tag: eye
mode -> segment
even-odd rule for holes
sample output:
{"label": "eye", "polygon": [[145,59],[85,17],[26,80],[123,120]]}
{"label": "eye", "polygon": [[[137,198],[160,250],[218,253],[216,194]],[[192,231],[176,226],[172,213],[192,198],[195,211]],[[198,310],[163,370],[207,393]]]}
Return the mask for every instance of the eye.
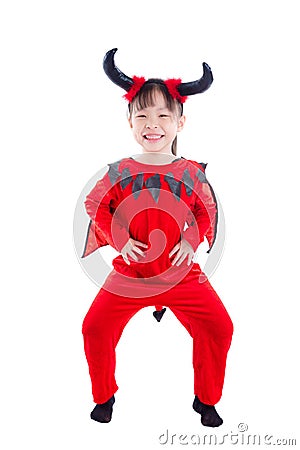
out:
{"label": "eye", "polygon": [[162,118],[166,117],[169,117],[169,115],[165,114],[160,114],[159,118],[160,117],[164,117]]}
{"label": "eye", "polygon": [[135,117],[137,118],[146,118],[146,115],[142,114],[140,114]]}

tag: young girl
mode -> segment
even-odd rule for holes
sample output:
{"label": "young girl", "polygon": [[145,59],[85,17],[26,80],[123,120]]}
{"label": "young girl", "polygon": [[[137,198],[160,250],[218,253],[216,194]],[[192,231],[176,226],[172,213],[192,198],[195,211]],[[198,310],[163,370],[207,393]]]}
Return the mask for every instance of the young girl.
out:
{"label": "young girl", "polygon": [[106,279],[85,317],[83,325],[84,347],[91,377],[93,397],[96,405],[91,414],[91,418],[99,422],[110,422],[115,399],[114,395],[118,389],[115,378],[116,346],[128,321],[143,307],[156,306],[155,316],[159,322],[167,305],[193,338],[194,398],[193,409],[201,415],[201,421],[204,426],[217,427],[223,423],[214,406],[219,400],[222,393],[227,353],[230,347],[233,329],[231,320],[221,301],[198,264],[193,262],[194,253],[201,242],[207,237],[211,249],[215,239],[217,219],[217,206],[214,194],[205,176],[205,164],[176,156],[176,136],[184,127],[183,103],[188,95],[202,92],[210,86],[212,79],[210,68],[204,63],[204,74],[201,79],[190,83],[183,83],[179,80],[146,79],[137,77],[129,78],[115,66],[114,57],[117,48],[105,54],[104,69],[111,80],[127,91],[126,97],[129,102],[129,123],[135,139],[141,147],[143,153],[108,164],[109,170],[86,197],[85,205],[90,221],[83,257],[104,245],[111,245],[121,254],[113,260],[113,269]]}

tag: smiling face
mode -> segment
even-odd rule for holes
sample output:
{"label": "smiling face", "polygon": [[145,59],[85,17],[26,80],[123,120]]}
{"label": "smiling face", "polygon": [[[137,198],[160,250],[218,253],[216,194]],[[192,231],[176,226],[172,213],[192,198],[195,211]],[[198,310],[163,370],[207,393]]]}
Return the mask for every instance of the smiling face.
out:
{"label": "smiling face", "polygon": [[165,153],[172,154],[172,144],[178,132],[182,130],[185,122],[185,116],[180,114],[180,104],[168,105],[165,97],[159,89],[154,89],[149,97],[150,101],[142,103],[133,101],[130,109],[129,124],[132,129],[135,140],[142,146],[144,153]]}

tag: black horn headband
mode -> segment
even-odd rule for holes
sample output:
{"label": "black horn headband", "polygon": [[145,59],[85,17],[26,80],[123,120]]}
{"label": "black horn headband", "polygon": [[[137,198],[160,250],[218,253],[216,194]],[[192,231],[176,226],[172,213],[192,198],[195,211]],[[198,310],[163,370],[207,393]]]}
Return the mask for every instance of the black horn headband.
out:
{"label": "black horn headband", "polygon": [[[115,65],[114,58],[117,48],[114,48],[106,53],[103,62],[103,68],[106,74],[111,81],[123,89],[127,92],[124,96],[130,103],[146,81],[145,77],[138,77],[134,76],[131,78],[126,75]],[[176,99],[181,103],[184,103],[187,98],[187,96],[202,93],[209,88],[213,81],[212,71],[207,63],[203,62],[203,76],[198,80],[190,82],[182,83],[180,79],[172,79],[164,80],[164,84],[166,85],[171,96]]]}

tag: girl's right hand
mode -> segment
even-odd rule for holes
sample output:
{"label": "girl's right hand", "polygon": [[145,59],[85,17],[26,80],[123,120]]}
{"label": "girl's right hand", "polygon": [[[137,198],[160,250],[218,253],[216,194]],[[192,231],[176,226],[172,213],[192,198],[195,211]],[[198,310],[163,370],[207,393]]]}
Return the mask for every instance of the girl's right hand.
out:
{"label": "girl's right hand", "polygon": [[140,246],[148,249],[148,245],[138,241],[131,238],[130,237],[128,241],[124,246],[121,251],[121,254],[125,262],[130,266],[130,262],[128,258],[129,256],[133,259],[138,262],[138,258],[136,254],[134,253],[136,253],[144,257],[145,257],[145,255],[143,251],[139,248],[136,246]]}

